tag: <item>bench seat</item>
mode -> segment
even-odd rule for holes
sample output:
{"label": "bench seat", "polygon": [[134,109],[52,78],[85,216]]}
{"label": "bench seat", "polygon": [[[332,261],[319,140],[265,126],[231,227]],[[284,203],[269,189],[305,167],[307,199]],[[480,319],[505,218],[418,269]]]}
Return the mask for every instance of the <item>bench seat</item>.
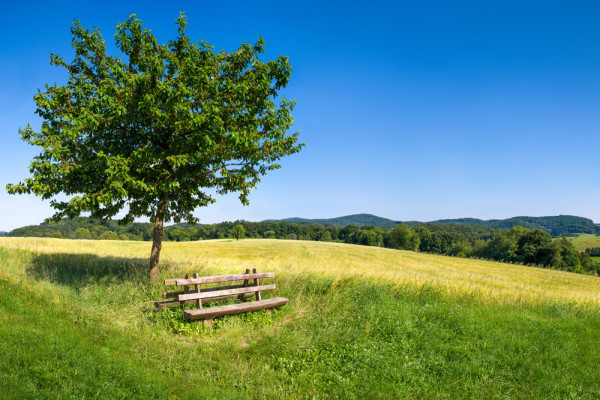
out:
{"label": "bench seat", "polygon": [[211,319],[217,316],[235,314],[245,312],[272,308],[287,304],[289,300],[286,298],[277,297],[269,299],[244,303],[228,305],[189,310],[185,310],[184,314],[186,318],[191,320],[206,319]]}

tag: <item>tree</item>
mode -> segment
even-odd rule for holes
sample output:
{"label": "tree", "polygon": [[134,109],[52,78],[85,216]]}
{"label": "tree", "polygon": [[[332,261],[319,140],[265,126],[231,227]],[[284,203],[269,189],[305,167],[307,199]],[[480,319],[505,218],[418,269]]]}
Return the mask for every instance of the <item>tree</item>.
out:
{"label": "tree", "polygon": [[498,232],[483,246],[479,248],[475,255],[483,258],[509,262],[514,262],[519,261],[519,243],[522,237],[531,231],[520,226],[516,226],[507,230]]}
{"label": "tree", "polygon": [[106,231],[100,235],[99,238],[101,240],[120,240],[119,236],[117,233],[110,231]]}
{"label": "tree", "polygon": [[189,241],[191,240],[191,236],[188,232],[181,229],[175,228],[169,232],[169,236],[170,236],[172,240],[180,242],[185,241]]}
{"label": "tree", "polygon": [[91,239],[92,237],[92,236],[88,229],[84,228],[78,228],[75,232],[75,237],[78,239]]}
{"label": "tree", "polygon": [[420,240],[418,235],[413,232],[406,224],[402,223],[403,224],[397,225],[389,232],[388,241],[389,239],[389,247],[396,249],[411,250],[417,250],[419,247]]}
{"label": "tree", "polygon": [[[197,223],[192,211],[215,201],[207,189],[220,194],[238,192],[242,204],[248,205],[248,195],[266,172],[280,167],[276,162],[282,157],[298,152],[304,144],[297,144],[298,133],[286,134],[294,122],[291,115],[295,102],[284,98],[276,105],[277,94],[290,80],[291,66],[286,56],[266,62],[259,60],[259,54],[264,52],[264,40],[260,37],[253,46],[243,42],[235,52],[215,52],[208,42],[192,43],[186,33],[187,20],[182,13],[177,20],[178,38],[161,45],[134,15],[117,26],[115,38],[122,57],[108,56],[100,31],[84,29],[77,20],[71,27],[76,58],[69,64],[57,55],[51,53],[51,64],[65,68],[70,77],[65,86],[53,85],[33,97],[37,107],[36,113],[44,120],[38,133],[29,125],[20,131],[23,140],[43,149],[30,166],[32,177],[17,185],[7,184],[8,193],[33,193],[51,201],[51,206],[57,210],[51,220],[77,216],[88,210],[94,218],[110,218],[125,209],[124,224],[144,215],[154,220],[153,241],[150,259],[150,276],[157,279],[164,221]],[[67,202],[53,199],[60,192],[71,196]]]}
{"label": "tree", "polygon": [[539,229],[528,230],[519,240],[518,243],[517,255],[518,261],[524,264],[534,264],[543,265],[547,264],[547,261],[551,256],[547,254],[551,246],[552,240],[551,236],[546,232]]}
{"label": "tree", "polygon": [[236,239],[241,239],[245,238],[245,230],[243,225],[241,224],[236,224],[231,230],[231,237],[235,238]]}
{"label": "tree", "polygon": [[331,242],[332,240],[331,233],[328,231],[324,231],[321,235],[320,240],[322,241]]}

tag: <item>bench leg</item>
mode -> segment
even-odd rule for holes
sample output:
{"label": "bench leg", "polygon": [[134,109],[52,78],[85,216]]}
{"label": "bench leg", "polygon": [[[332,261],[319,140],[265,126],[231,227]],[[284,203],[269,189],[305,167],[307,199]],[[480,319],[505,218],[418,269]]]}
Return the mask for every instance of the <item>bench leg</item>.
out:
{"label": "bench leg", "polygon": [[204,319],[204,324],[209,327],[211,327],[213,323],[213,319]]}
{"label": "bench leg", "polygon": [[[261,299],[261,295],[260,291],[257,291],[255,295],[256,297],[255,296],[256,301],[260,301]],[[260,286],[259,279],[254,279],[254,286]],[[253,270],[253,273],[257,273],[257,269],[255,267]]]}
{"label": "bench leg", "polygon": [[[197,299],[196,304],[198,309],[201,309],[202,307],[202,303],[201,299]],[[196,293],[200,293],[200,286],[201,285],[197,284],[195,286],[195,291]],[[198,278],[198,273],[194,273],[194,278]]]}
{"label": "bench leg", "polygon": [[[242,294],[238,295],[238,300],[243,301],[247,300],[246,299],[246,295],[245,294]],[[243,281],[243,287],[244,287],[248,286],[249,282],[247,279]],[[250,274],[250,269],[246,269],[245,272],[245,274]]]}

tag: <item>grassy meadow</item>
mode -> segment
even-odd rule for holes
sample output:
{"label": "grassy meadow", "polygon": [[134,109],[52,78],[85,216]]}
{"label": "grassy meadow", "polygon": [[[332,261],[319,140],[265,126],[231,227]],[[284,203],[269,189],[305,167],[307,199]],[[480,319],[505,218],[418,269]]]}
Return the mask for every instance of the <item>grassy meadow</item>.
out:
{"label": "grassy meadow", "polygon": [[23,238],[0,238],[0,391],[5,398],[194,399],[389,399],[418,398],[587,399],[600,397],[600,278],[558,271],[492,262],[334,243],[273,240],[222,240],[163,244],[162,261],[164,279],[197,272],[201,275],[242,272],[247,268],[276,273],[277,290],[262,297],[288,297],[291,302],[270,314],[263,311],[219,318],[210,327],[200,322],[186,322],[180,309],[155,311],[153,303],[166,288],[147,280],[150,243]]}
{"label": "grassy meadow", "polygon": [[600,236],[595,235],[591,234],[580,234],[579,236],[567,238],[575,245],[576,250],[580,251],[584,251],[588,248],[600,247]]}

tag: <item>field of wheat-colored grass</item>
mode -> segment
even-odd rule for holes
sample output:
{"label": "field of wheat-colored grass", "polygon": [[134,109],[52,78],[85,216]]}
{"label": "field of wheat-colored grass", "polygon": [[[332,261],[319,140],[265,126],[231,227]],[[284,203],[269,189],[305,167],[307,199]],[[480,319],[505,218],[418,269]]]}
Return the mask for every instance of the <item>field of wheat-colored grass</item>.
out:
{"label": "field of wheat-colored grass", "polygon": [[[274,271],[276,275],[289,274],[295,275],[308,274],[340,280],[347,278],[365,278],[371,281],[401,285],[434,286],[452,295],[469,296],[479,301],[506,304],[534,304],[549,301],[559,301],[600,306],[600,278],[573,273],[481,260],[458,258],[364,246],[321,242],[257,239],[235,240],[218,240],[176,243],[172,242],[164,243],[161,257],[164,278],[180,277],[187,273],[197,272],[201,274],[238,273],[248,268],[256,268],[262,271]],[[96,241],[37,238],[0,238],[0,246],[49,254],[83,254],[143,262],[148,259],[151,244],[147,242]]]}

